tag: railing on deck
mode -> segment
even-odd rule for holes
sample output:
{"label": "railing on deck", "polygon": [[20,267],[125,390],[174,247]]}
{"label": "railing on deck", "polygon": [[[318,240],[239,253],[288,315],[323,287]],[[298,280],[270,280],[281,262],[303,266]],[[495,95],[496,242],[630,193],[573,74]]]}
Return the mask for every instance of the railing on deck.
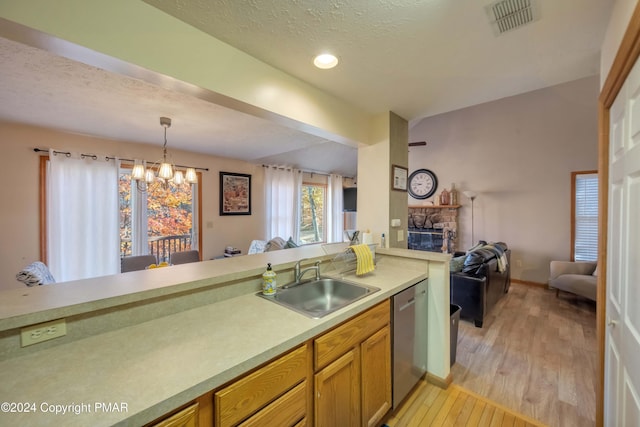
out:
{"label": "railing on deck", "polygon": [[[158,263],[165,261],[168,263],[171,253],[191,250],[191,235],[172,235],[170,236],[159,236],[149,237],[148,244],[148,253],[156,256]],[[131,243],[131,239],[121,239],[121,257],[130,256],[132,252]]]}
{"label": "railing on deck", "polygon": [[169,261],[171,253],[186,251],[191,249],[191,235],[174,235],[172,236],[167,236],[149,237],[149,253],[156,256],[158,262]]}

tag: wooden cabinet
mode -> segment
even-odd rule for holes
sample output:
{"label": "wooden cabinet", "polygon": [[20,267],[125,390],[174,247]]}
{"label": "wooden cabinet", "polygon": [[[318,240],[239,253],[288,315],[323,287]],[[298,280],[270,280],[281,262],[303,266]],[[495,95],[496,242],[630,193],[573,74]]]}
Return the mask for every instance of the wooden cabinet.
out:
{"label": "wooden cabinet", "polygon": [[214,408],[215,427],[236,426],[242,421],[251,426],[268,425],[274,422],[267,417],[277,414],[282,421],[278,425],[291,426],[300,421],[306,414],[307,410],[308,394],[305,381],[309,368],[309,352],[305,344],[274,360],[255,371],[214,393]]}
{"label": "wooden cabinet", "polygon": [[316,426],[330,427],[335,426],[356,426],[360,424],[361,415],[360,410],[360,378],[359,349],[353,349],[320,371],[315,376],[314,417]]}
{"label": "wooden cabinet", "polygon": [[198,403],[196,402],[188,407],[165,419],[159,422],[152,425],[152,427],[198,427],[198,416],[199,412]]}
{"label": "wooden cabinet", "polygon": [[307,408],[307,381],[305,380],[281,397],[252,416],[239,426],[243,427],[276,426],[293,426],[305,417]]}
{"label": "wooden cabinet", "polygon": [[166,415],[146,425],[146,427],[192,427],[213,426],[212,392],[203,395],[191,402],[185,407],[176,411],[167,416]]}
{"label": "wooden cabinet", "polygon": [[390,304],[387,300],[352,319],[314,340],[314,367],[315,371],[314,402],[314,426],[357,425],[368,426],[377,424],[391,407],[391,356],[390,323]]}
{"label": "wooden cabinet", "polygon": [[387,325],[361,344],[361,373],[362,395],[362,417],[364,426],[375,426],[391,408],[392,402],[391,355],[391,335],[390,326]]}
{"label": "wooden cabinet", "polygon": [[156,427],[239,426],[245,427],[274,426],[304,427],[313,424],[317,426],[373,426],[379,424],[391,406],[391,358],[390,301],[387,300],[343,323],[333,329],[278,357],[218,390],[211,391],[197,399],[189,406],[150,426]]}

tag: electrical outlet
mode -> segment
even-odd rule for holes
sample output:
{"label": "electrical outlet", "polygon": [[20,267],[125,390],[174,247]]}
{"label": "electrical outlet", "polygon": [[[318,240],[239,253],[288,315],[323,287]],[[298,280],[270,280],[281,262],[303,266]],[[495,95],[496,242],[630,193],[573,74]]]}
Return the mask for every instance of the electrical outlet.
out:
{"label": "electrical outlet", "polygon": [[517,261],[516,259],[516,267],[521,268],[522,266],[522,260],[518,259]]}
{"label": "electrical outlet", "polygon": [[404,230],[398,230],[397,233],[397,241],[399,242],[404,241]]}
{"label": "electrical outlet", "polygon": [[38,324],[25,327],[21,329],[21,347],[24,347],[63,336],[66,335],[66,319],[59,319],[52,321]]}

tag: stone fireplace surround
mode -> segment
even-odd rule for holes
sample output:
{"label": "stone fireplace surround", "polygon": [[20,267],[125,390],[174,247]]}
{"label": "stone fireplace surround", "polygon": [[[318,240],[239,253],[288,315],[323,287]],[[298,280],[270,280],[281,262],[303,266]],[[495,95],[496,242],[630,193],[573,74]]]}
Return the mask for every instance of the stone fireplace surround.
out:
{"label": "stone fireplace surround", "polygon": [[449,253],[454,253],[456,248],[457,235],[458,210],[461,205],[423,205],[421,206],[409,206],[408,211],[408,248],[411,249]]}

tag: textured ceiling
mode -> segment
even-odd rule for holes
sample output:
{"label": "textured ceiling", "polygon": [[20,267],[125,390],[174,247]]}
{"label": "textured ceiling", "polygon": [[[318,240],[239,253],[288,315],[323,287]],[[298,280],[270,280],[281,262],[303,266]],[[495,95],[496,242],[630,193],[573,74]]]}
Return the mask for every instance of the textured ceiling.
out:
{"label": "textured ceiling", "polygon": [[[392,111],[413,122],[421,118],[593,75],[599,74],[599,52],[614,0],[537,0],[540,20],[496,37],[485,9],[493,0],[247,0],[145,0],[146,2],[255,57],[373,113]],[[312,65],[312,56],[326,50],[340,57],[340,64],[333,70],[317,70]]]}
{"label": "textured ceiling", "polygon": [[[159,123],[159,116],[170,116],[173,121],[168,134],[169,147],[262,163],[290,164],[307,169],[340,173],[347,176],[356,175],[357,149],[301,132],[191,96],[161,88],[143,81],[109,72],[0,37],[0,119],[7,121],[24,123],[119,140],[156,144],[162,144],[163,131]],[[321,164],[317,163],[319,158],[326,160]]]}
{"label": "textured ceiling", "polygon": [[[144,0],[151,5],[263,61],[371,113],[394,111],[415,124],[421,118],[597,74],[599,70],[599,51],[614,0],[538,0],[540,20],[496,37],[485,10],[488,0],[244,0]],[[150,83],[156,80],[131,78],[71,60],[0,37],[0,120],[21,122],[110,138],[161,145],[160,116],[173,117],[168,146],[259,163],[275,163],[352,176],[356,174],[356,149],[217,105],[208,99],[162,88]],[[339,56],[340,64],[332,70],[319,70],[312,66],[313,55],[328,50]]]}

